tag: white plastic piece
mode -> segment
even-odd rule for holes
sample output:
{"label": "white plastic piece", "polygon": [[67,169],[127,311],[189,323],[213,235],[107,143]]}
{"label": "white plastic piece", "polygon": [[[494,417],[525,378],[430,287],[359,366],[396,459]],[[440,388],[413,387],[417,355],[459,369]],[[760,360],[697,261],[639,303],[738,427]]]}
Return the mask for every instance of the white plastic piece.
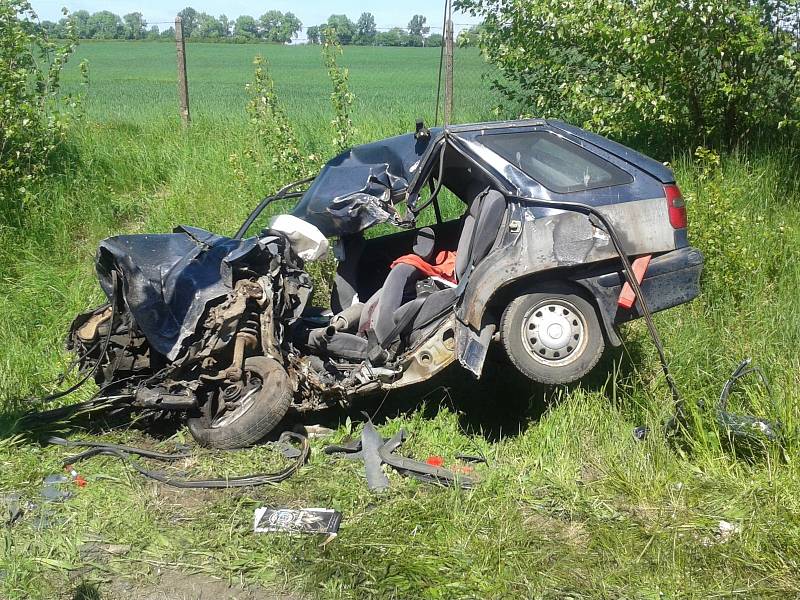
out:
{"label": "white plastic piece", "polygon": [[295,253],[305,262],[322,258],[327,254],[329,247],[328,241],[319,229],[313,225],[294,216],[287,214],[274,216],[270,223],[270,229],[282,232],[286,235]]}

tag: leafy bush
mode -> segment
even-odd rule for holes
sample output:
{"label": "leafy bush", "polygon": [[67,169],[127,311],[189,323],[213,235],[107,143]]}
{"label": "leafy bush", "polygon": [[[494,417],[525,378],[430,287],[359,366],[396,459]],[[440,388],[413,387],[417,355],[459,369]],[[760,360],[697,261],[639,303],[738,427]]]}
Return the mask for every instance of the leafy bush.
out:
{"label": "leafy bush", "polygon": [[519,102],[523,111],[578,122],[603,133],[625,136],[647,136],[659,142],[690,140],[711,145],[734,145],[759,128],[775,129],[788,124],[796,126],[800,109],[799,53],[796,37],[800,31],[798,0],[761,0],[754,2],[715,0],[692,2],[669,0],[514,0],[456,0],[457,8],[485,17],[482,46],[488,58],[497,65],[505,78],[494,83],[507,97]]}
{"label": "leafy bush", "polygon": [[[30,199],[30,186],[47,172],[48,160],[54,150],[63,142],[72,122],[80,113],[80,98],[76,96],[62,96],[60,89],[61,74],[76,45],[74,31],[68,26],[69,39],[61,44],[51,40],[42,28],[33,23],[37,17],[26,0],[4,0],[0,4],[0,204],[5,212],[16,214],[21,202]],[[82,71],[86,76],[86,64],[82,62]]]}
{"label": "leafy bush", "polygon": [[349,74],[348,69],[339,67],[337,63],[337,57],[343,53],[336,30],[330,26],[323,30],[323,47],[322,51],[324,60],[333,88],[331,99],[334,110],[335,117],[332,122],[335,132],[334,145],[339,152],[343,151],[352,145],[352,139],[355,132],[350,115],[352,104],[354,100],[354,95],[349,88]]}
{"label": "leafy bush", "polygon": [[254,81],[246,86],[250,97],[247,107],[248,114],[258,141],[262,144],[270,158],[274,169],[281,175],[293,180],[302,178],[305,171],[304,160],[299,148],[297,137],[284,109],[280,106],[274,86],[274,81],[269,70],[269,62],[261,56],[257,56],[254,61],[256,67]]}
{"label": "leafy bush", "polygon": [[747,173],[753,169],[746,163],[742,164],[733,158],[726,163],[735,170],[726,174],[719,153],[700,146],[695,152],[695,176],[692,188],[686,195],[690,214],[690,232],[692,245],[701,249],[704,255],[703,286],[708,303],[746,302],[757,289],[763,294],[765,289],[779,280],[785,267],[786,246],[791,238],[788,225],[779,217],[770,218],[752,204],[743,202],[754,185]]}

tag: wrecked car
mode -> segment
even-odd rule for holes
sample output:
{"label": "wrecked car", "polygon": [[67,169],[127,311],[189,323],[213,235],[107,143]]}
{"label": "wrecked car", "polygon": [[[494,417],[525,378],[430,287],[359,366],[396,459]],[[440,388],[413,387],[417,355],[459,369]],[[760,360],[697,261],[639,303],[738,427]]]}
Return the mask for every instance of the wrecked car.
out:
{"label": "wrecked car", "polygon": [[[232,238],[183,225],[170,234],[120,235],[101,242],[95,266],[109,303],[74,319],[67,346],[79,355],[83,369],[92,370],[101,394],[134,408],[187,413],[189,430],[201,444],[228,449],[255,443],[276,426],[291,406],[302,411],[348,402],[354,397],[423,382],[455,362],[479,378],[490,344],[500,343],[513,364],[530,379],[550,385],[579,380],[595,366],[607,345],[620,345],[618,325],[643,315],[640,301],[623,301],[632,272],[628,260],[638,259],[637,281],[652,313],[687,302],[697,296],[703,256],[688,244],[686,208],[671,170],[659,162],[605,138],[556,120],[523,120],[428,129],[419,121],[415,132],[356,147],[330,160],[315,178],[293,183],[260,203]],[[321,260],[331,242],[337,262],[329,308],[312,306],[308,261]],[[250,231],[268,204],[298,198],[294,208],[254,234]]]}

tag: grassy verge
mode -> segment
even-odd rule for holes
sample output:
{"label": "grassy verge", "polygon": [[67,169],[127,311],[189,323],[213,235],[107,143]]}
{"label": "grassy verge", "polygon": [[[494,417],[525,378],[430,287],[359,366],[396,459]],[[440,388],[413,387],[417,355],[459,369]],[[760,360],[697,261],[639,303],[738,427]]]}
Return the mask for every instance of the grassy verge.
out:
{"label": "grassy verge", "polygon": [[[62,504],[44,505],[40,496],[43,477],[57,471],[65,451],[7,435],[23,398],[45,389],[67,363],[60,341],[72,316],[100,300],[91,265],[96,241],[115,232],[164,231],[184,221],[221,232],[234,231],[259,195],[281,184],[281,177],[260,165],[231,159],[253,144],[246,120],[200,110],[190,134],[183,136],[163,108],[139,114],[134,101],[95,82],[89,122],[77,137],[71,160],[15,225],[0,228],[0,427],[0,493],[15,491],[39,507],[5,531],[0,558],[0,596],[11,598],[75,597],[78,590],[115,598],[121,580],[143,585],[165,567],[326,598],[421,597],[761,597],[799,595],[797,546],[800,535],[800,474],[796,465],[800,363],[796,351],[800,338],[799,302],[800,192],[792,176],[795,154],[781,149],[702,160],[679,157],[674,165],[689,202],[692,238],[709,260],[702,296],[696,302],[656,316],[676,377],[688,401],[714,400],[725,378],[743,356],[752,356],[772,381],[773,396],[751,384],[733,398],[733,408],[782,421],[786,445],[749,459],[734,457],[713,426],[713,415],[701,413],[686,446],[674,447],[656,432],[641,444],[631,438],[632,427],[645,423],[657,432],[672,406],[652,348],[641,325],[626,327],[624,348],[609,354],[593,376],[570,388],[545,389],[519,380],[498,355],[479,385],[455,370],[435,383],[451,389],[391,395],[376,418],[385,436],[403,426],[411,436],[403,450],[420,459],[435,453],[454,465],[456,453],[485,453],[490,464],[476,468],[483,482],[471,493],[429,487],[393,475],[390,493],[376,498],[368,493],[360,465],[323,456],[318,441],[310,465],[281,486],[236,492],[178,492],[143,480],[112,459],[97,458],[79,467],[89,484]],[[353,67],[354,88],[362,105],[354,120],[362,141],[407,130],[424,97],[400,94],[384,75],[380,86],[358,80],[366,75]],[[345,514],[339,538],[323,548],[316,539],[252,534],[252,510],[260,505],[334,507]],[[306,152],[326,155],[330,115],[321,107],[305,113],[294,54],[275,58],[277,88],[283,85]],[[243,473],[278,464],[268,448],[219,455],[196,450],[193,459],[176,467],[196,474]],[[182,429],[154,437],[133,427],[111,428],[102,438],[169,449],[189,438]],[[358,409],[375,410],[381,397],[349,411],[312,415],[309,419],[334,426],[336,440],[359,434]],[[229,82],[215,93],[212,64],[196,97],[220,98],[244,81]],[[492,118],[482,95],[466,105],[464,121]],[[87,545],[100,538],[116,552],[86,553]],[[306,101],[319,107],[327,92],[319,87]],[[36,528],[43,505],[50,525]],[[149,81],[155,90],[173,83]]]}

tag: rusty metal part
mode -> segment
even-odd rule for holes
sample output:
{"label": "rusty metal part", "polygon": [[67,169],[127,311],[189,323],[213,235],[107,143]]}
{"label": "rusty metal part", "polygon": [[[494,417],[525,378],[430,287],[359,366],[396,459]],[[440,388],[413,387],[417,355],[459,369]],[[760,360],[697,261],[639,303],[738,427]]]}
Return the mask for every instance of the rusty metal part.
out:
{"label": "rusty metal part", "polygon": [[89,342],[94,341],[97,337],[99,325],[101,325],[110,319],[112,312],[111,306],[109,306],[103,311],[98,313],[85,322],[76,332],[77,336],[84,342]]}
{"label": "rusty metal part", "polygon": [[202,348],[197,354],[198,358],[209,356],[231,343],[235,338],[240,327],[240,322],[247,308],[249,301],[253,300],[259,303],[263,301],[265,290],[258,282],[247,280],[241,280],[236,283],[234,291],[225,302],[210,309],[204,327],[210,332],[207,340],[203,343]]}
{"label": "rusty metal part", "polygon": [[258,338],[250,331],[243,330],[238,333],[236,339],[234,349],[232,364],[223,372],[225,380],[233,382],[242,378],[245,355],[245,348],[255,347]]}
{"label": "rusty metal part", "polygon": [[264,355],[274,359],[283,365],[284,361],[283,353],[280,351],[279,344],[276,335],[273,309],[273,299],[270,287],[269,288],[270,280],[263,276],[259,281],[263,290],[263,294],[259,302],[260,310],[259,318],[260,322],[261,346]]}
{"label": "rusty metal part", "polygon": [[[455,350],[454,329],[455,317],[451,315],[419,346],[401,357],[402,373],[400,378],[383,386],[388,389],[393,389],[403,387],[426,380],[438,373],[455,360]],[[363,393],[367,390],[361,389],[359,393]]]}

